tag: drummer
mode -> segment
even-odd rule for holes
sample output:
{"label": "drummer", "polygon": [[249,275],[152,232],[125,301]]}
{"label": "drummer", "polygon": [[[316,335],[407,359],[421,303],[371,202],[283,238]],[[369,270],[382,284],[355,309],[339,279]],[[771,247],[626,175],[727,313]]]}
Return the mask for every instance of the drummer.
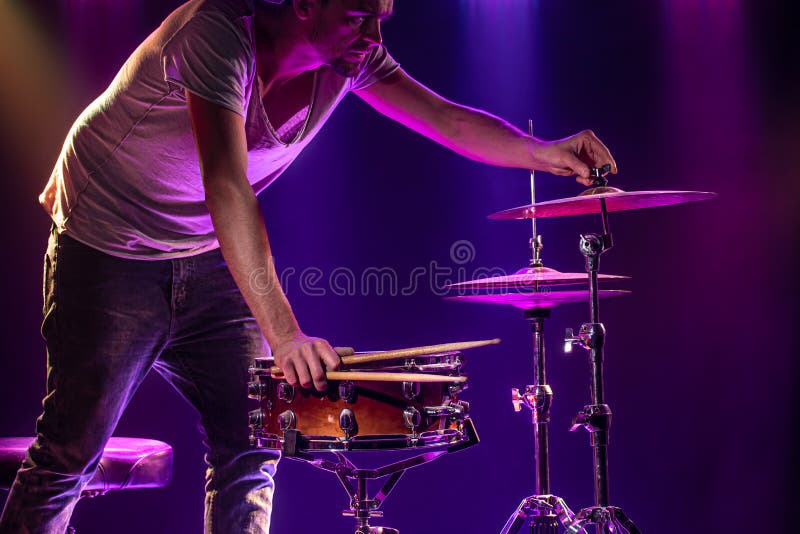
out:
{"label": "drummer", "polygon": [[93,476],[104,446],[135,390],[152,367],[168,379],[200,413],[207,444],[206,532],[264,532],[268,531],[276,456],[268,451],[250,450],[245,422],[247,370],[253,359],[271,352],[291,384],[325,389],[325,369],[336,368],[340,359],[325,340],[310,336],[300,327],[278,282],[256,195],[280,175],[319,130],[331,111],[347,93],[353,93],[382,114],[468,158],[498,166],[540,170],[590,183],[589,166],[616,165],[606,147],[588,130],[560,140],[546,141],[529,136],[496,116],[448,101],[421,84],[396,63],[381,40],[381,23],[392,14],[392,0],[191,0],[176,10],[131,55],[109,87],[75,122],[40,200],[53,222],[45,266],[45,315],[42,329],[48,348],[47,393],[35,440],[15,481],[0,521],[0,532],[63,533],[83,485]]}

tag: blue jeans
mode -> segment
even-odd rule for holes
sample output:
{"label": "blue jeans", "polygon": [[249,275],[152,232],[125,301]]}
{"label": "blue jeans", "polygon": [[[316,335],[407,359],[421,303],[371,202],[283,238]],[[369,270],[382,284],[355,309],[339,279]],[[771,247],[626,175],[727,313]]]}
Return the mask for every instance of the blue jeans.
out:
{"label": "blue jeans", "polygon": [[151,368],[167,379],[199,412],[206,450],[205,533],[267,533],[279,453],[249,448],[247,383],[249,367],[254,358],[268,354],[268,348],[253,317],[230,274],[219,250],[177,260],[143,261],[112,257],[53,231],[45,257],[43,334],[47,344],[47,391],[36,427],[37,435],[17,475],[0,521],[0,533],[63,534],[83,486],[93,477],[104,447],[129,401]]}

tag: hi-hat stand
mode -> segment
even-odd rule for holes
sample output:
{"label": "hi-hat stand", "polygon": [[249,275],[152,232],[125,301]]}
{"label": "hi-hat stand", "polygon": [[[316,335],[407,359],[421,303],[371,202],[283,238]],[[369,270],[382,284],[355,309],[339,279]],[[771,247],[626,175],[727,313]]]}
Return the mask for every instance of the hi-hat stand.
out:
{"label": "hi-hat stand", "polygon": [[536,465],[536,494],[524,499],[502,529],[500,534],[516,534],[528,522],[531,534],[558,534],[559,523],[566,528],[573,523],[574,515],[563,499],[550,493],[549,446],[548,429],[553,392],[546,379],[544,336],[544,319],[550,316],[550,309],[535,309],[526,311],[526,317],[532,324],[534,365],[534,385],[527,385],[523,394],[516,388],[512,388],[512,400],[515,411],[520,412],[523,406],[531,411],[534,434],[534,454]]}
{"label": "hi-hat stand", "polygon": [[[566,527],[573,522],[573,513],[562,498],[550,494],[549,441],[548,429],[553,392],[546,379],[546,369],[544,335],[544,320],[550,316],[550,308],[526,310],[525,316],[531,323],[533,338],[533,353],[534,383],[525,387],[524,393],[520,393],[519,389],[512,387],[512,401],[515,411],[519,413],[524,405],[531,412],[534,435],[534,454],[536,469],[535,495],[527,497],[523,500],[501,530],[501,534],[516,534],[528,522],[531,534],[558,534],[559,523]],[[530,240],[531,256],[530,267],[536,268],[544,267],[541,259],[542,237],[537,232],[536,218],[531,218],[532,236]],[[535,204],[536,200],[534,171],[530,171],[531,202]],[[529,135],[533,135],[533,122],[529,120]],[[535,290],[540,289],[535,285]]]}
{"label": "hi-hat stand", "polygon": [[[603,234],[584,234],[580,236],[579,248],[586,261],[586,270],[589,276],[590,308],[590,322],[582,325],[576,337],[571,329],[567,329],[565,339],[565,350],[569,352],[574,343],[589,351],[591,370],[591,404],[584,407],[573,420],[572,431],[584,427],[589,433],[593,453],[595,505],[581,510],[574,517],[567,529],[567,534],[576,534],[589,525],[596,525],[597,534],[618,534],[623,531],[632,534],[642,533],[619,507],[610,506],[608,471],[608,456],[609,434],[612,412],[604,397],[603,352],[606,330],[599,318],[598,277],[600,255],[614,246],[609,228],[606,199],[600,198]],[[608,184],[601,175],[603,168],[596,175],[595,185],[604,186]]]}

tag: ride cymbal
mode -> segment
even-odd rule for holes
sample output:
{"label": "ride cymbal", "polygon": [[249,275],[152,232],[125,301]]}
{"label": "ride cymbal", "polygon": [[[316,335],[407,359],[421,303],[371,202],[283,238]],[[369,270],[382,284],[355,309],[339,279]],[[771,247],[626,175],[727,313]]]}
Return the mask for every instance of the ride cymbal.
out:
{"label": "ride cymbal", "polygon": [[530,204],[498,212],[488,216],[489,219],[496,219],[505,220],[554,217],[601,213],[601,200],[605,200],[606,210],[611,212],[632,210],[702,201],[716,197],[716,193],[695,191],[632,191],[628,192],[612,187],[597,187],[587,190],[578,196]]}

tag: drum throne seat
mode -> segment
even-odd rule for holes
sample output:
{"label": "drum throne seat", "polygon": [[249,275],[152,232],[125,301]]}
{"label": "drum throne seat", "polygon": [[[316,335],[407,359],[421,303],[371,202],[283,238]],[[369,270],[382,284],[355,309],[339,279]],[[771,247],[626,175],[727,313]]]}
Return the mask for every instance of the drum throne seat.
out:
{"label": "drum throne seat", "polygon": [[[112,437],[105,446],[103,454],[94,476],[83,490],[81,497],[93,497],[112,491],[146,488],[157,488],[167,486],[171,480],[173,465],[173,448],[166,443],[150,439],[119,437]],[[33,439],[29,437],[8,437],[0,439],[0,490],[8,491],[13,483],[16,473]]]}

